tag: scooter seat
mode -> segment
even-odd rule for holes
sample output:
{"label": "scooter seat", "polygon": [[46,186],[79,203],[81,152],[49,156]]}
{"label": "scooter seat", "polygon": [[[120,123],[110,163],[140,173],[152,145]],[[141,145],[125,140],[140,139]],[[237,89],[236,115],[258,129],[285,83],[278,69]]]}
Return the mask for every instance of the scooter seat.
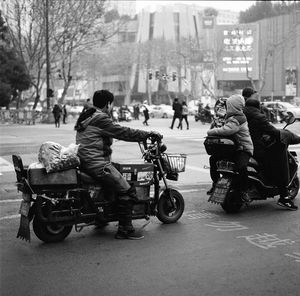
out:
{"label": "scooter seat", "polygon": [[82,183],[89,184],[93,184],[97,183],[95,179],[89,175],[84,172],[80,171],[80,178],[82,182]]}

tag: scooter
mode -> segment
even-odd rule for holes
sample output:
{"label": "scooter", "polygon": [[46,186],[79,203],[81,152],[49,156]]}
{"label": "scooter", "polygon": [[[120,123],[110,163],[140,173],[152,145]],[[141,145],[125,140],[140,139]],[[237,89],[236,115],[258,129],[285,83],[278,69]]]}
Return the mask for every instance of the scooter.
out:
{"label": "scooter", "polygon": [[[109,222],[118,221],[117,208],[117,197],[113,190],[98,183],[90,176],[78,168],[47,174],[45,168],[32,168],[24,167],[21,157],[17,155],[12,156],[17,179],[17,189],[22,192],[23,199],[20,208],[20,225],[17,237],[30,241],[30,223],[33,219],[33,231],[40,240],[46,243],[58,242],[63,240],[72,232],[73,225],[78,233],[85,227],[92,225],[104,225]],[[186,154],[170,154],[164,153],[167,148],[160,140],[148,140],[139,144],[145,163],[131,164],[114,163],[115,167],[119,170],[132,186],[136,187],[138,202],[133,206],[132,218],[149,220],[151,216],[155,216],[162,222],[166,224],[178,222],[183,213],[185,205],[183,197],[179,191],[168,186],[167,179],[178,180],[178,173],[185,171]],[[159,186],[162,179],[164,187]],[[153,187],[152,193],[149,189]]]}
{"label": "scooter", "polygon": [[195,114],[195,120],[196,122],[200,120],[203,123],[201,124],[210,123],[212,122],[212,117],[211,112],[203,109],[199,112]]}
{"label": "scooter", "polygon": [[[224,211],[228,213],[237,213],[246,202],[242,200],[239,190],[236,189],[234,185],[234,180],[238,173],[234,170],[234,163],[231,161],[236,150],[236,143],[230,138],[208,136],[204,142],[206,152],[210,155],[222,153],[223,159],[217,162],[218,173],[220,171],[221,176],[217,182],[212,194],[209,198],[208,201],[213,203],[220,204]],[[260,164],[253,158],[250,158],[247,169],[248,173],[248,181],[249,187],[247,192],[251,200],[264,200],[279,195],[279,190],[276,184],[267,184],[263,175]],[[288,187],[289,195],[292,200],[297,196],[299,189],[299,179],[297,175],[298,165],[297,155],[295,151],[288,151],[288,157],[290,178]],[[295,122],[295,117],[288,117],[284,129],[289,125]]]}

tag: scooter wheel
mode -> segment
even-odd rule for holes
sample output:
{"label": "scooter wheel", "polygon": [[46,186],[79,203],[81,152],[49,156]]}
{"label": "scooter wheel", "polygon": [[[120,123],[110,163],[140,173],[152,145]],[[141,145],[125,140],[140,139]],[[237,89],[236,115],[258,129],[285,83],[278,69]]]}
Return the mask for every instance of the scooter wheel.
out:
{"label": "scooter wheel", "polygon": [[224,202],[221,205],[221,206],[226,213],[231,214],[239,212],[243,204],[242,200],[241,199],[236,192],[232,191],[227,194],[227,195]]}
{"label": "scooter wheel", "polygon": [[296,176],[291,184],[288,188],[289,192],[289,196],[291,200],[294,200],[296,197],[299,191],[299,178],[297,177]]}
{"label": "scooter wheel", "polygon": [[[176,190],[172,189],[168,189],[163,192],[159,200],[157,208],[158,212],[157,213],[157,218],[162,222],[166,224],[174,223],[178,221],[182,215],[184,210],[185,205],[184,200],[181,194]],[[174,204],[174,207],[171,202],[170,198],[171,198]]]}
{"label": "scooter wheel", "polygon": [[62,241],[69,235],[71,231],[73,226],[65,225],[61,225],[57,223],[49,223],[41,221],[38,217],[39,216],[35,216],[33,222],[33,230],[36,236],[42,241],[46,243],[53,243],[57,242]]}

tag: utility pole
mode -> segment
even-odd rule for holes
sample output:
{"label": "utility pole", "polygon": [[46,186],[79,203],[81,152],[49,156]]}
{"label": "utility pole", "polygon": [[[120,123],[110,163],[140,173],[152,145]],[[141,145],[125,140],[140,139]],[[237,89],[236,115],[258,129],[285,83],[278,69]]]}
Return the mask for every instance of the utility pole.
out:
{"label": "utility pole", "polygon": [[45,0],[45,36],[46,54],[46,88],[47,106],[47,110],[50,110],[50,93],[49,91],[50,87],[49,83],[50,69],[49,50],[49,21],[48,16],[49,4],[49,0]]}

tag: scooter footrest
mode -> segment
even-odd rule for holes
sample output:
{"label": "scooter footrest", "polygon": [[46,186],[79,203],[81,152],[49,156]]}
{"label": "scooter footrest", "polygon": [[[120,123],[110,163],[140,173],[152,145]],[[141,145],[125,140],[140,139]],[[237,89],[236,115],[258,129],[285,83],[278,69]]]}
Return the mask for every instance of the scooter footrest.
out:
{"label": "scooter footrest", "polygon": [[216,184],[212,194],[209,198],[208,201],[214,203],[220,204],[224,203],[226,196],[228,193],[230,189],[231,185],[231,179],[224,178],[220,178]]}

